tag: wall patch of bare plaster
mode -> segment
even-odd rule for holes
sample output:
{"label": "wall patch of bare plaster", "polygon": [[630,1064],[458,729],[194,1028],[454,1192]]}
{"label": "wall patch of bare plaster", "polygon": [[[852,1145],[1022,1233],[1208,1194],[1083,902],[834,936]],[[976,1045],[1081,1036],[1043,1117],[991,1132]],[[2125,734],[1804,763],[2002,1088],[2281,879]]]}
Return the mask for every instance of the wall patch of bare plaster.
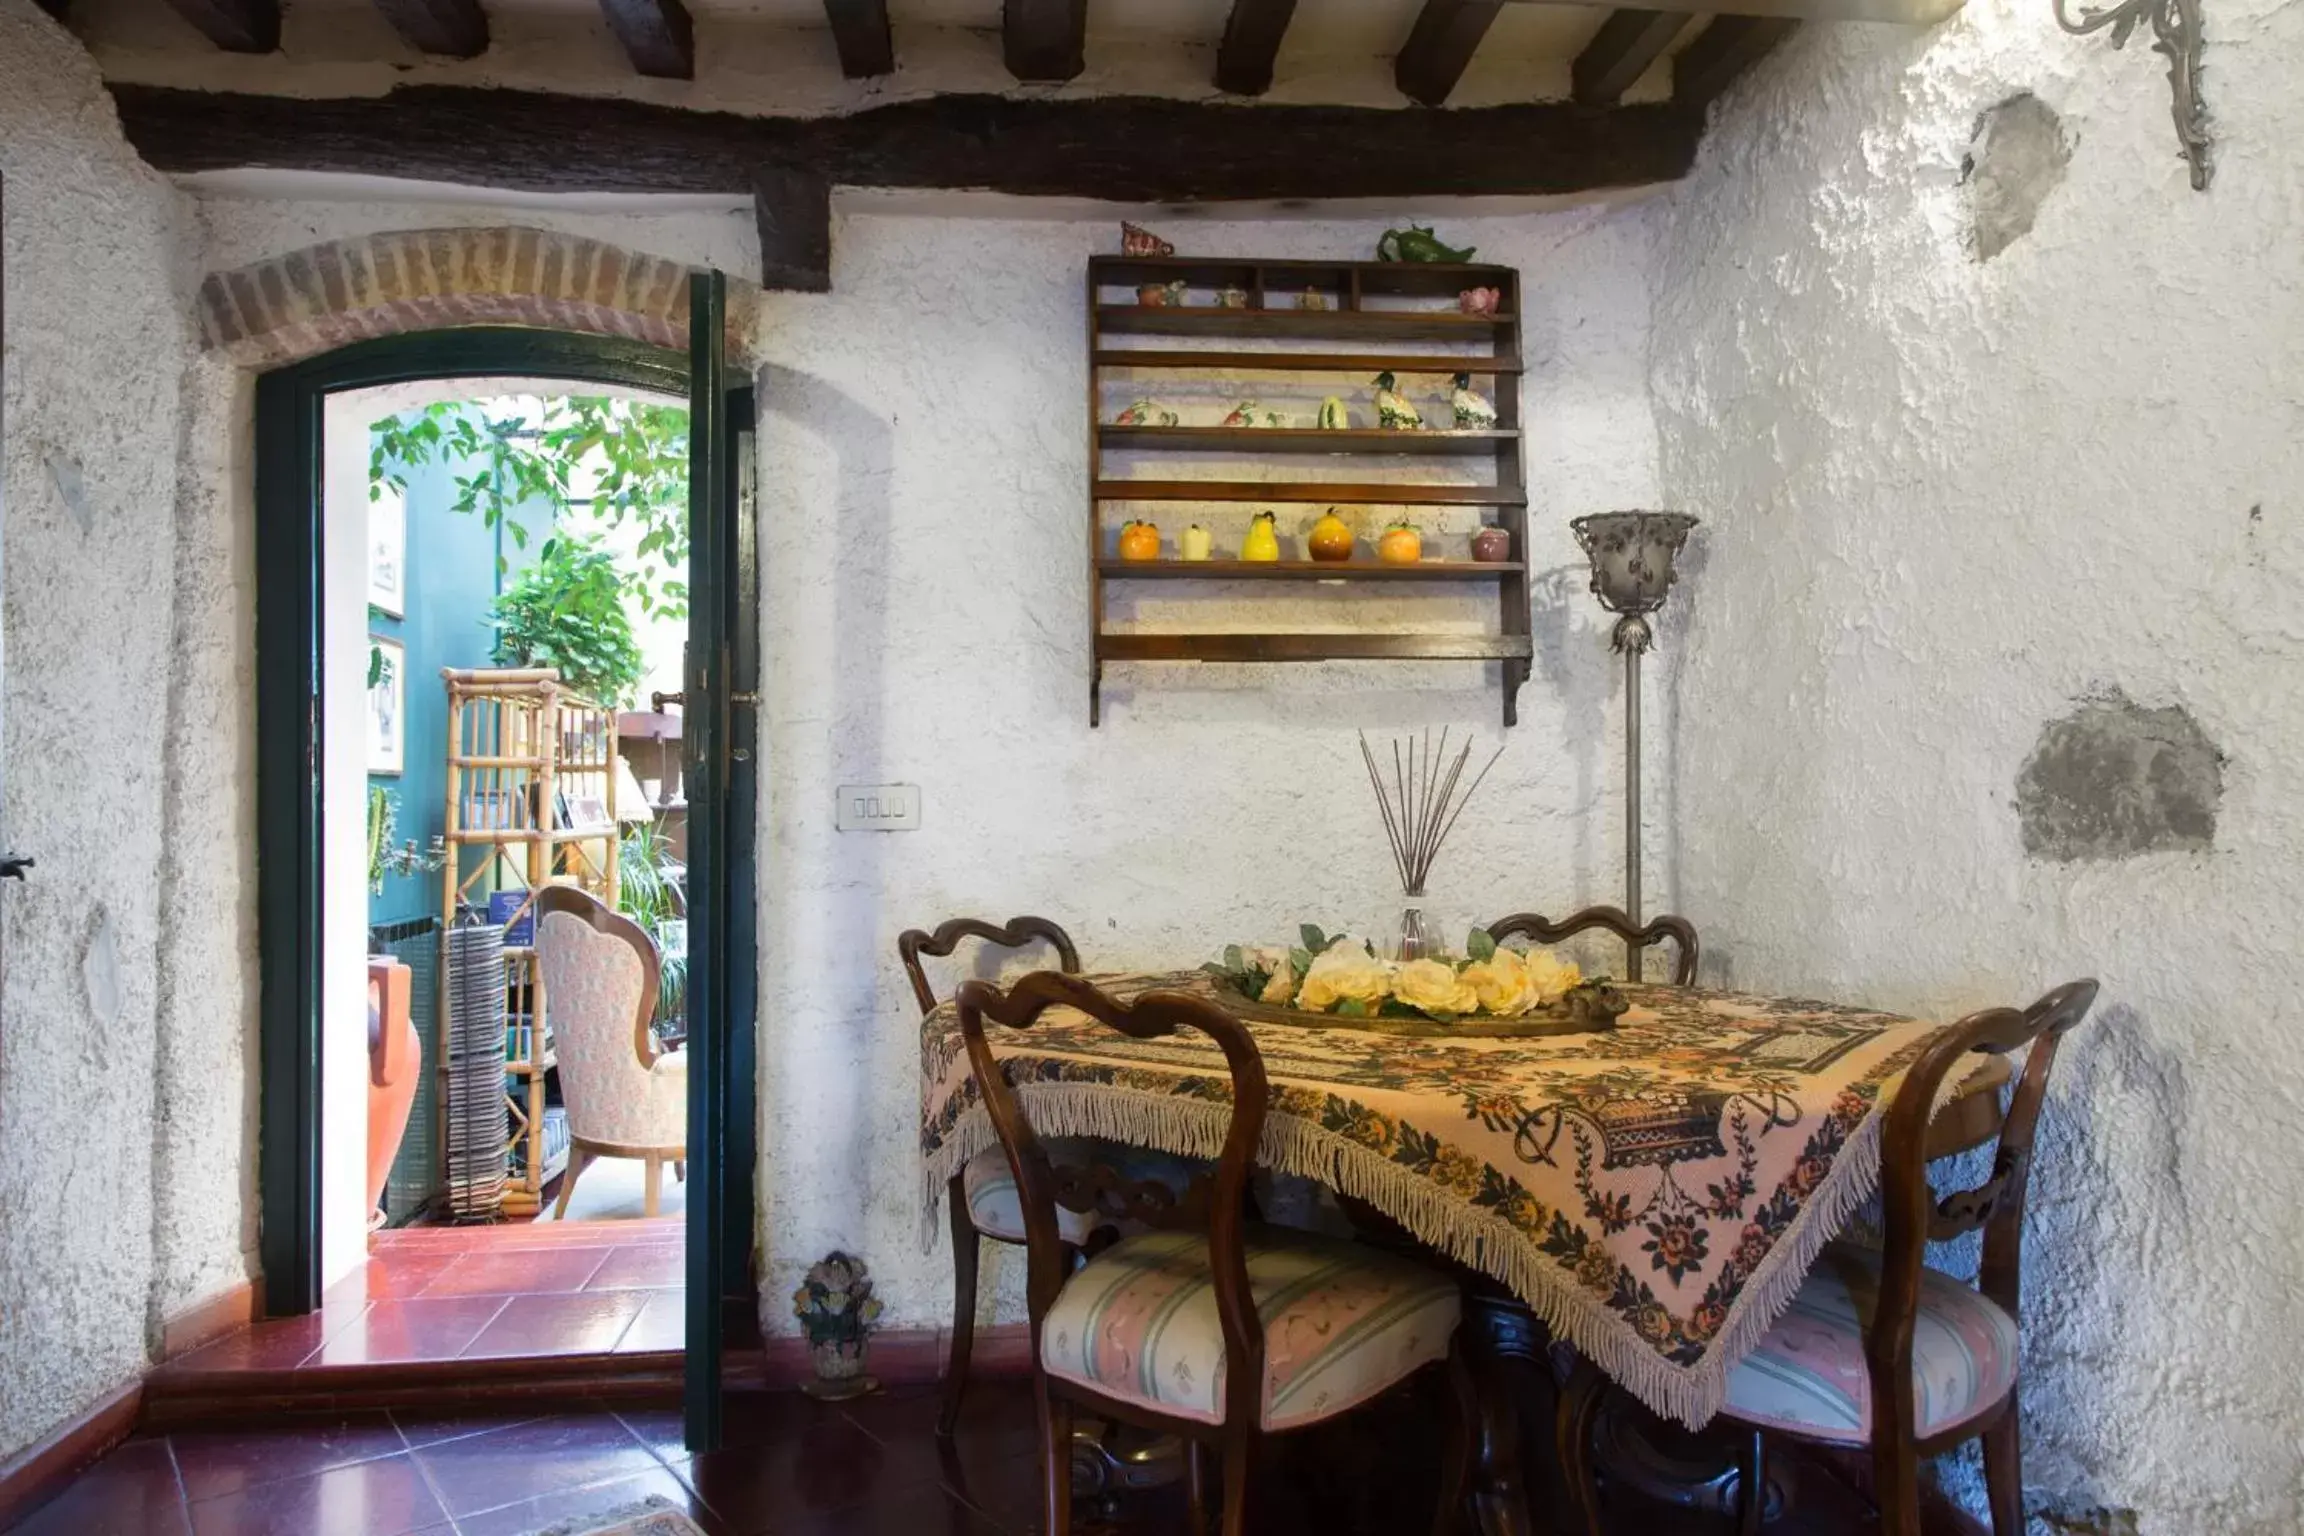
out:
{"label": "wall patch of bare plaster", "polygon": [[2043,204],[2064,179],[2073,148],[2059,115],[2035,94],[2025,91],[2006,98],[1982,113],[1961,170],[1969,188],[1973,240],[1978,260],[1989,261],[2032,230]]}
{"label": "wall patch of bare plaster", "polygon": [[2151,710],[2115,694],[2083,702],[2068,715],[2048,722],[2019,776],[2017,806],[2026,853],[2033,857],[2061,861],[2120,858],[2159,851],[2204,851],[2213,847],[2222,792],[2223,758],[2192,716],[2179,705]]}

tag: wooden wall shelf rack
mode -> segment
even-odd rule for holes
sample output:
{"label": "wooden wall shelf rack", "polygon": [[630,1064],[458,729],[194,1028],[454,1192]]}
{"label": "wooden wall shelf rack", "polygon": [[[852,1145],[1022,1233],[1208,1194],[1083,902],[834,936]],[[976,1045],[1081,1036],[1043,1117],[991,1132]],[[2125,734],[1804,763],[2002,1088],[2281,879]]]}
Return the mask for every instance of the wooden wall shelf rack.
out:
{"label": "wooden wall shelf rack", "polygon": [[[1107,661],[1265,662],[1388,659],[1499,662],[1503,721],[1516,724],[1516,700],[1532,665],[1524,463],[1517,382],[1521,371],[1519,274],[1509,267],[1168,257],[1093,257],[1088,265],[1089,572],[1092,589],[1091,725],[1100,724],[1103,669]],[[1486,508],[1510,539],[1507,559],[1483,564],[1425,544],[1430,558],[1411,566],[1380,565],[1362,548],[1351,562],[1119,559],[1115,503],[1142,502]],[[1106,583],[1329,583],[1380,591],[1405,583],[1478,583],[1496,592],[1498,628],[1486,633],[1113,631],[1106,627]],[[1416,429],[1119,425],[1110,418],[1128,403],[1122,391],[1157,395],[1161,383],[1133,381],[1133,374],[1172,375],[1168,387],[1218,379],[1252,395],[1256,379],[1354,375],[1356,408],[1366,418],[1365,386],[1387,370],[1404,384],[1467,373],[1492,391],[1498,419],[1493,429]],[[1494,469],[1487,485],[1415,480],[1180,479],[1107,473],[1106,453],[1219,454],[1250,464],[1318,458],[1409,463],[1430,458],[1489,460]],[[1185,283],[1184,303],[1136,304],[1139,287]],[[1498,290],[1495,313],[1465,314],[1457,297],[1475,287]],[[1137,337],[1189,339],[1207,344],[1178,349],[1110,342]],[[1215,295],[1230,288],[1245,295],[1246,307],[1220,307]],[[1296,307],[1307,289],[1321,296],[1328,308]],[[1344,343],[1357,350],[1313,351],[1319,342]]]}

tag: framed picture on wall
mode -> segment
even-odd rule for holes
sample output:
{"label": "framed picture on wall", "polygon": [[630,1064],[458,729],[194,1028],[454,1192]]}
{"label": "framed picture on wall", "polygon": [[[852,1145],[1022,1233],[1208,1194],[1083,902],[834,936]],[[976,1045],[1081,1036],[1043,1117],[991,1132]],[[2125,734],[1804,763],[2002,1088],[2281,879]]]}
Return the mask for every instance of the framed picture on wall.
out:
{"label": "framed picture on wall", "polygon": [[390,484],[373,484],[368,513],[367,602],[389,617],[404,618],[406,555],[406,512],[403,494]]}
{"label": "framed picture on wall", "polygon": [[370,774],[395,775],[404,772],[405,652],[399,641],[371,635],[367,719],[368,723],[367,770]]}

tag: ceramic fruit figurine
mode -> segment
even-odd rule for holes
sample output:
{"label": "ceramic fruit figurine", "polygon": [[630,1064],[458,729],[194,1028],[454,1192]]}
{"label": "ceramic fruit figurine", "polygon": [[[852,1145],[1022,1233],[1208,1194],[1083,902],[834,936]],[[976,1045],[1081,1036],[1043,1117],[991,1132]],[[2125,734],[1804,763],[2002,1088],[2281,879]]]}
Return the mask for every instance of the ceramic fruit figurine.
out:
{"label": "ceramic fruit figurine", "polygon": [[1296,297],[1295,306],[1298,310],[1323,311],[1330,309],[1330,302],[1325,294],[1312,287],[1308,287]]}
{"label": "ceramic fruit figurine", "polygon": [[1184,302],[1188,286],[1182,278],[1165,284],[1149,283],[1140,285],[1137,291],[1139,304],[1145,307],[1170,307],[1181,306]]}
{"label": "ceramic fruit figurine", "polygon": [[1307,538],[1307,550],[1314,561],[1341,562],[1351,560],[1355,540],[1350,528],[1338,515],[1334,508],[1330,508],[1312,525]]}
{"label": "ceramic fruit figurine", "polygon": [[1497,422],[1497,414],[1493,403],[1470,387],[1470,376],[1466,372],[1454,375],[1454,388],[1450,400],[1455,426],[1460,429],[1493,429]]}
{"label": "ceramic fruit figurine", "polygon": [[1421,557],[1421,541],[1420,532],[1415,524],[1404,521],[1396,521],[1389,526],[1379,540],[1377,548],[1378,557],[1384,563],[1400,565],[1417,563]]}
{"label": "ceramic fruit figurine", "polygon": [[1318,427],[1323,430],[1348,430],[1351,426],[1348,408],[1340,396],[1331,395],[1324,399],[1318,412]]}
{"label": "ceramic fruit figurine", "polygon": [[1160,537],[1156,524],[1144,521],[1132,520],[1124,524],[1119,537],[1118,549],[1121,559],[1131,561],[1149,561],[1159,559]]}
{"label": "ceramic fruit figurine", "polygon": [[1478,529],[1471,537],[1471,557],[1477,563],[1502,563],[1510,558],[1510,537],[1507,530],[1499,526],[1487,525]]}
{"label": "ceramic fruit figurine", "polygon": [[1172,256],[1175,250],[1171,243],[1134,224],[1122,221],[1122,254],[1132,257]]}
{"label": "ceramic fruit figurine", "polygon": [[1147,398],[1133,402],[1115,417],[1115,424],[1123,426],[1147,426],[1174,427],[1180,425],[1180,417],[1177,412]]}
{"label": "ceramic fruit figurine", "polygon": [[1249,296],[1246,290],[1235,285],[1228,285],[1218,290],[1216,299],[1217,307],[1227,309],[1244,309],[1248,307]]}
{"label": "ceramic fruit figurine", "polygon": [[1439,263],[1462,263],[1470,261],[1477,249],[1473,247],[1458,249],[1447,246],[1436,238],[1429,227],[1411,225],[1404,229],[1388,229],[1380,238],[1377,249],[1378,260],[1384,262]]}
{"label": "ceramic fruit figurine", "polygon": [[1285,425],[1285,420],[1280,414],[1267,408],[1252,400],[1238,403],[1222,420],[1221,426],[1233,428],[1277,428]]}
{"label": "ceramic fruit figurine", "polygon": [[1279,556],[1275,514],[1269,511],[1256,513],[1242,544],[1240,558],[1244,561],[1277,561]]}
{"label": "ceramic fruit figurine", "polygon": [[1209,530],[1202,525],[1190,524],[1180,537],[1180,556],[1185,561],[1208,561],[1212,556],[1212,542]]}
{"label": "ceramic fruit figurine", "polygon": [[1461,312],[1468,315],[1493,316],[1498,312],[1502,297],[1500,289],[1492,287],[1474,287],[1460,291],[1459,302]]}
{"label": "ceramic fruit figurine", "polygon": [[1384,428],[1405,430],[1421,428],[1423,424],[1421,415],[1414,405],[1396,391],[1394,374],[1387,371],[1376,376],[1374,401],[1379,425]]}

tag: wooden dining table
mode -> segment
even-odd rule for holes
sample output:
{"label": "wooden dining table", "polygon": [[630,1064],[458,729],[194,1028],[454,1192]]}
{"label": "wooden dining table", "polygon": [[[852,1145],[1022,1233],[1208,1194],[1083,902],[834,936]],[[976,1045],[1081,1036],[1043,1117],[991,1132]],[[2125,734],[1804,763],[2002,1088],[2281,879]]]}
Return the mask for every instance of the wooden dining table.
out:
{"label": "wooden dining table", "polygon": [[[1905,1070],[1947,1024],[1829,1002],[1647,984],[1619,984],[1628,1007],[1609,1029],[1509,1038],[1478,1017],[1406,1035],[1313,1015],[1284,1021],[1200,971],[1095,974],[1088,979],[1122,997],[1171,988],[1215,1000],[1249,1025],[1273,1090],[1258,1159],[1276,1171],[1310,1178],[1456,1266],[1465,1278],[1469,1338],[1483,1392],[1476,1503],[1485,1531],[1532,1530],[1520,1460],[1519,1389],[1554,1340],[1570,1345],[1656,1414],[1699,1428],[1721,1407],[1729,1374],[1790,1302],[1817,1253],[1876,1189],[1881,1121]],[[1220,1050],[1197,1034],[1138,1041],[1060,1008],[1023,1031],[994,1031],[993,1052],[1040,1135],[1094,1135],[1192,1157],[1214,1157],[1229,1125],[1231,1081]],[[967,1159],[997,1143],[972,1077],[951,1004],[923,1020],[921,1143],[925,1201],[934,1202]],[[1980,1057],[1978,1069],[1944,1088],[1929,1132],[1931,1157],[1981,1144],[1996,1132],[2006,1063]]]}

